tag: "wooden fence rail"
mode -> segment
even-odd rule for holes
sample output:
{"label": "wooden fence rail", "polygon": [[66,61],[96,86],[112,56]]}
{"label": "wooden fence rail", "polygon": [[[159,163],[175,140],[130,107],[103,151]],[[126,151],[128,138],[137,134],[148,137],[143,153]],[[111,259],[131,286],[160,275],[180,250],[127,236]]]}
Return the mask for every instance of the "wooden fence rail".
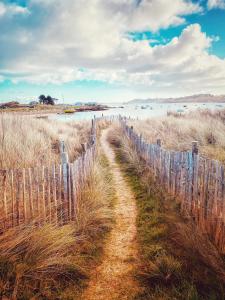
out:
{"label": "wooden fence rail", "polygon": [[96,153],[96,121],[93,119],[90,139],[86,146],[85,152],[76,160],[70,164],[68,160],[68,155],[65,151],[64,143],[61,144],[61,151],[62,163],[48,166],[38,166],[33,168],[13,170],[0,170],[0,232],[27,222],[43,223],[48,222],[53,222],[59,224],[64,224],[71,220],[74,220],[76,216],[76,211],[82,189],[93,167]]}
{"label": "wooden fence rail", "polygon": [[149,144],[145,142],[141,136],[134,132],[132,127],[127,126],[125,118],[114,116],[95,118],[92,122],[92,127],[89,142],[83,146],[84,153],[72,163],[69,163],[67,154],[63,143],[61,146],[61,154],[62,160],[61,164],[46,166],[38,166],[33,168],[13,170],[0,170],[0,232],[15,226],[32,221],[41,224],[47,222],[54,222],[60,225],[76,218],[76,211],[80,200],[81,202],[81,192],[93,167],[96,155],[96,130],[98,121],[105,120],[110,122],[119,120],[124,132],[131,141],[136,150],[145,161],[154,174],[156,180],[170,193],[180,200],[182,212],[191,216],[202,230],[207,233],[217,246],[222,253],[225,253],[225,190],[224,167],[219,161],[203,158],[198,154],[196,142],[193,142],[192,150],[185,152],[181,152],[169,151],[162,148],[160,139],[156,144]]}
{"label": "wooden fence rail", "polygon": [[120,122],[124,132],[131,141],[137,152],[146,162],[152,171],[156,180],[171,194],[179,199],[183,213],[193,217],[193,218],[203,232],[207,233],[214,242],[220,251],[225,254],[225,190],[224,167],[220,162],[201,157],[198,153],[197,143],[193,142],[191,151],[183,152],[165,150],[161,146],[161,142],[159,139],[156,144],[149,144],[144,141],[141,135],[136,134],[132,127],[127,126],[126,119],[120,117]]}

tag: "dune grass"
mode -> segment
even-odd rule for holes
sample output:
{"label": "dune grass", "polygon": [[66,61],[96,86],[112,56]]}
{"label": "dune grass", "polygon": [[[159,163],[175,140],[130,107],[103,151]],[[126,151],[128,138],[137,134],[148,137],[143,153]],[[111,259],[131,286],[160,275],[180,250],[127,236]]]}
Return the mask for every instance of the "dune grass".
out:
{"label": "dune grass", "polygon": [[60,227],[47,224],[42,227],[38,227],[33,224],[21,226],[10,230],[0,236],[0,298],[24,300],[33,299],[63,299],[67,300],[74,299],[80,299],[82,291],[86,285],[91,269],[99,263],[104,242],[105,237],[111,228],[112,218],[112,205],[114,197],[114,193],[111,181],[111,175],[104,157],[100,156],[100,161],[96,163],[93,171],[89,177],[84,188],[81,193],[81,197],[78,204],[76,220],[67,225]]}
{"label": "dune grass", "polygon": [[90,133],[91,123],[89,122],[71,122],[69,123],[44,119],[40,119],[30,116],[25,116],[2,113],[0,115],[0,169],[21,168],[33,167],[37,165],[46,165],[53,163],[60,162],[60,145],[59,141],[64,141],[67,150],[69,154],[70,161],[73,161],[81,153],[82,149],[81,144],[87,141]]}
{"label": "dune grass", "polygon": [[136,197],[138,213],[137,220],[137,237],[139,248],[139,261],[134,275],[139,281],[143,289],[135,299],[142,300],[152,299],[169,300],[181,300],[194,299],[203,300],[224,299],[225,295],[225,262],[211,242],[198,230],[191,220],[182,218],[179,212],[179,206],[174,199],[163,192],[162,188],[154,182],[150,171],[140,159],[128,140],[117,138],[123,136],[121,132],[114,130],[111,136],[111,141],[116,148],[117,155],[117,159],[120,164],[125,176],[133,191]]}
{"label": "dune grass", "polygon": [[131,122],[134,127],[135,131],[142,135],[145,140],[151,143],[156,143],[156,139],[159,138],[162,140],[162,146],[167,149],[185,151],[190,150],[192,141],[199,141],[199,148],[201,155],[214,159],[220,160],[221,162],[225,163],[225,110],[219,110],[214,112],[209,110],[203,110],[201,111],[195,111],[182,115],[170,113],[168,116],[156,117],[150,119],[138,121],[133,121]]}

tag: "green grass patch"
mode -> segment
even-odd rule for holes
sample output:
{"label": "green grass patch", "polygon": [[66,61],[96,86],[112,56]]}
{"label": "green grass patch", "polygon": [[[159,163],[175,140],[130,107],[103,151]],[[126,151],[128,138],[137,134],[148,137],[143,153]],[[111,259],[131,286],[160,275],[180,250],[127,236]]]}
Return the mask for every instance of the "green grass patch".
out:
{"label": "green grass patch", "polygon": [[134,192],[136,199],[138,213],[136,222],[137,226],[137,237],[139,248],[140,260],[137,266],[134,276],[136,276],[144,290],[134,299],[139,300],[153,299],[172,300],[208,300],[225,299],[225,289],[223,277],[224,262],[213,247],[206,237],[195,231],[194,226],[180,216],[179,211],[179,207],[173,198],[168,196],[164,192],[154,181],[149,171],[141,160],[136,168],[134,162],[128,161],[128,157],[132,157],[132,155],[126,155],[122,147],[116,147],[116,155],[117,161],[120,165],[126,179]]}

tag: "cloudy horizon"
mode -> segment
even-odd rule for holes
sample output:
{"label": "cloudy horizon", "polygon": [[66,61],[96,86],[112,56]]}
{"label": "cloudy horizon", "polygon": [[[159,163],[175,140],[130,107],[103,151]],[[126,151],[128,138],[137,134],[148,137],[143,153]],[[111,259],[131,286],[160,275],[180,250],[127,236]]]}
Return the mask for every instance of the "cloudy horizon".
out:
{"label": "cloudy horizon", "polygon": [[88,0],[2,0],[0,6],[0,101],[22,100],[34,100],[42,93],[49,94],[66,102],[83,101],[122,102],[135,98],[168,97],[184,96],[201,93],[225,94],[225,0],[192,1],[186,0]]}

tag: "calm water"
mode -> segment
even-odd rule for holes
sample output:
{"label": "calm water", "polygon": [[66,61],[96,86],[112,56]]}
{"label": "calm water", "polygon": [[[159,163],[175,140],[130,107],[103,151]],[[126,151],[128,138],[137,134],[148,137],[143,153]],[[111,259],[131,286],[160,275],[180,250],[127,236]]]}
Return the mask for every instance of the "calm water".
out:
{"label": "calm water", "polygon": [[156,116],[166,115],[168,111],[179,112],[188,112],[199,109],[221,109],[225,108],[225,103],[209,103],[205,104],[201,103],[178,103],[180,104],[174,103],[159,103],[143,104],[126,104],[120,105],[125,108],[118,107],[118,103],[116,108],[112,108],[108,110],[104,111],[94,112],[79,112],[72,114],[53,115],[49,118],[65,121],[78,120],[91,120],[94,116],[98,117],[104,115],[104,116],[111,115],[120,115],[134,118],[143,119]]}

